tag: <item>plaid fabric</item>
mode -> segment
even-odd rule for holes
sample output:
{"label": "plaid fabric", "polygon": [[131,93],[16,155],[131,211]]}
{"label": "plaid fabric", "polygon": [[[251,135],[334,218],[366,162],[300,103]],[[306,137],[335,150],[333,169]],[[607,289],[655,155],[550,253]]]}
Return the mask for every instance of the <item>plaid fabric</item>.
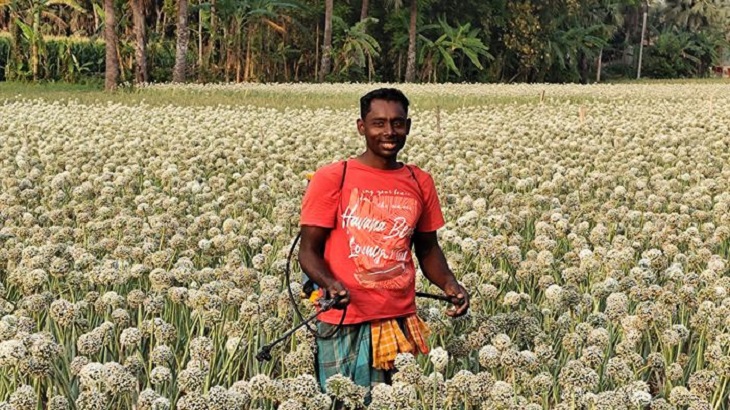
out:
{"label": "plaid fabric", "polygon": [[371,322],[372,341],[373,351],[373,367],[377,369],[390,370],[394,368],[394,361],[398,353],[404,353],[409,352],[415,355],[419,352],[425,354],[429,352],[426,340],[430,332],[426,324],[415,314],[405,318],[405,327],[407,335],[403,333],[398,321],[394,319],[379,320]]}
{"label": "plaid fabric", "polygon": [[[333,375],[340,374],[349,378],[357,385],[365,387],[367,391],[364,403],[369,404],[370,400],[370,389],[378,383],[388,383],[390,375],[386,372],[372,367],[372,359],[371,330],[370,322],[352,325],[343,325],[334,337],[327,339],[317,339],[317,376],[322,391],[326,392],[326,380]],[[317,324],[319,334],[330,334],[336,325],[321,322]]]}

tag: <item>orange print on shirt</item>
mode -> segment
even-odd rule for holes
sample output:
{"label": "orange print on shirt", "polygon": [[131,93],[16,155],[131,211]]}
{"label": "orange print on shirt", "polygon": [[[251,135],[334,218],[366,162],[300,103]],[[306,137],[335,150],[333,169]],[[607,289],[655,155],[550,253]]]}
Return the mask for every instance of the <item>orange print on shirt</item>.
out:
{"label": "orange print on shirt", "polygon": [[419,212],[418,201],[409,194],[395,190],[374,192],[355,188],[351,192],[347,208],[342,212],[342,226],[347,231],[349,256],[356,266],[354,277],[363,288],[375,288],[401,290],[409,288],[415,280],[415,272],[411,263],[410,243]]}

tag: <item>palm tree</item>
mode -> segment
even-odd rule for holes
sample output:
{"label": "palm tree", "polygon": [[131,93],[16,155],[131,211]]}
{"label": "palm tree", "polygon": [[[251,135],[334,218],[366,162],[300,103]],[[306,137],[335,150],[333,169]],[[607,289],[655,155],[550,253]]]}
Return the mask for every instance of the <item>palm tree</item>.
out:
{"label": "palm tree", "polygon": [[119,62],[117,52],[117,45],[118,41],[115,29],[116,21],[115,19],[114,0],[104,0],[105,26],[104,36],[105,40],[105,90],[110,91],[116,89],[119,73]]}
{"label": "palm tree", "polygon": [[712,0],[666,0],[663,4],[663,14],[670,24],[672,24],[683,30],[696,31],[706,27],[711,27],[723,20],[725,9],[729,6],[724,6],[721,2]]}
{"label": "palm tree", "polygon": [[188,0],[178,0],[177,19],[177,38],[175,62],[173,73],[173,82],[184,82],[186,77],[186,56],[188,48],[189,37],[188,22]]}
{"label": "palm tree", "polygon": [[144,0],[130,0],[130,4],[132,11],[133,17],[134,33],[136,41],[135,46],[135,58],[136,62],[135,69],[135,81],[138,83],[143,83],[148,81],[148,77],[146,55],[146,34]]}
{"label": "palm tree", "polygon": [[330,71],[331,61],[332,37],[332,24],[333,4],[333,0],[325,0],[325,17],[324,36],[322,50],[321,68],[319,72],[319,82],[323,82],[325,78]]}
{"label": "palm tree", "polygon": [[[229,80],[229,72],[235,72],[234,78],[236,82],[256,79],[255,67],[263,65],[257,61],[257,56],[265,55],[266,46],[257,47],[256,38],[264,40],[265,36],[261,35],[261,28],[269,28],[284,36],[287,30],[285,24],[276,22],[283,17],[283,9],[296,9],[300,7],[298,3],[280,0],[218,0],[215,2],[216,8],[215,19],[220,22],[222,34],[220,41],[220,54],[223,61],[225,79]],[[210,41],[212,48],[215,44],[212,32]],[[211,32],[214,14],[211,7]]]}
{"label": "palm tree", "polygon": [[[626,7],[631,4],[624,0],[603,0],[599,2],[597,9],[596,7],[593,12],[587,13],[589,22],[602,25],[602,37],[608,42],[620,29],[625,23],[625,18],[624,11]],[[597,59],[596,76],[596,82],[601,82],[601,73],[603,62],[603,55],[604,47],[602,46],[599,51]]]}
{"label": "palm tree", "polygon": [[416,40],[417,26],[418,4],[418,0],[411,0],[410,9],[409,39],[407,63],[405,78],[405,82],[412,82],[415,80],[416,72]]}
{"label": "palm tree", "polygon": [[[405,82],[414,82],[416,75],[416,56],[417,52],[416,48],[418,9],[418,0],[411,0],[410,7],[410,16],[408,34],[408,48],[406,69],[405,78]],[[403,0],[388,0],[387,4],[392,7],[397,11],[403,6]]]}
{"label": "palm tree", "polygon": [[246,14],[246,20],[249,27],[246,48],[246,63],[244,71],[244,80],[247,81],[256,78],[254,70],[256,62],[253,43],[254,38],[261,27],[267,27],[280,34],[284,34],[287,30],[281,25],[273,21],[281,17],[280,10],[287,8],[297,8],[298,4],[290,2],[275,0],[254,0],[249,2],[249,8]]}
{"label": "palm tree", "polygon": [[369,2],[369,0],[363,0],[362,3],[361,8],[360,21],[361,21],[365,20],[368,16]]}

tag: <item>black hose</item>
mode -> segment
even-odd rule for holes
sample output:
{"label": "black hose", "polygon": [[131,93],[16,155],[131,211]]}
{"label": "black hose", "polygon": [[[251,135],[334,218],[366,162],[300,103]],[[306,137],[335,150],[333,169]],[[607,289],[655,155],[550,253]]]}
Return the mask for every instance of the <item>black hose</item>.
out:
{"label": "black hose", "polygon": [[287,288],[292,305],[300,321],[305,322],[308,329],[316,338],[325,339],[329,339],[335,336],[336,334],[342,327],[347,313],[347,305],[343,309],[343,313],[338,324],[329,334],[325,335],[320,334],[317,330],[311,327],[308,320],[306,320],[297,307],[297,302],[291,290],[291,261],[295,248],[301,237],[301,231],[297,233],[290,249],[285,270],[285,275]]}
{"label": "black hose", "polygon": [[[293,333],[305,324],[308,329],[316,338],[323,339],[328,339],[334,337],[342,327],[347,313],[347,305],[343,308],[343,312],[339,323],[329,334],[325,335],[320,334],[316,329],[310,327],[310,322],[314,320],[319,314],[332,308],[338,300],[328,300],[322,305],[322,309],[305,319],[297,307],[297,302],[291,288],[291,260],[297,244],[301,236],[300,231],[295,238],[290,249],[285,270],[286,285],[293,308],[300,320],[300,324],[289,330],[277,339],[261,348],[255,357],[260,361],[269,361],[272,357],[270,353],[271,349],[277,344],[287,339]],[[450,297],[443,295],[436,295],[423,292],[416,292],[416,297],[424,297],[454,303]]]}

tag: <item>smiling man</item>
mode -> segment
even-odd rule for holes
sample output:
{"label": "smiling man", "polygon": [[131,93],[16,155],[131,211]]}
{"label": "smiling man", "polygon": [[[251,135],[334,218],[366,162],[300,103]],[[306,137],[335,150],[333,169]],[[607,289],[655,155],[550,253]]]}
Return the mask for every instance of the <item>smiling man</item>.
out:
{"label": "smiling man", "polygon": [[405,145],[412,124],[408,114],[409,101],[399,90],[387,88],[372,91],[360,99],[361,116],[357,121],[358,132],[365,138],[365,151],[357,157],[325,166],[315,172],[303,200],[301,216],[301,241],[298,260],[304,272],[330,297],[338,296],[340,300],[335,309],[320,313],[318,327],[319,333],[330,334],[342,318],[343,309],[347,307],[342,328],[331,338],[317,340],[317,373],[323,391],[327,378],[340,373],[369,390],[377,383],[390,383],[394,368],[394,359],[398,353],[427,353],[428,328],[416,314],[415,293],[416,274],[411,249],[413,248],[424,276],[450,296],[457,307],[446,312],[453,317],[465,314],[469,306],[468,295],[450,270],[437,240],[436,230],[445,225],[433,179],[428,173],[415,166],[399,162],[397,156]]}

